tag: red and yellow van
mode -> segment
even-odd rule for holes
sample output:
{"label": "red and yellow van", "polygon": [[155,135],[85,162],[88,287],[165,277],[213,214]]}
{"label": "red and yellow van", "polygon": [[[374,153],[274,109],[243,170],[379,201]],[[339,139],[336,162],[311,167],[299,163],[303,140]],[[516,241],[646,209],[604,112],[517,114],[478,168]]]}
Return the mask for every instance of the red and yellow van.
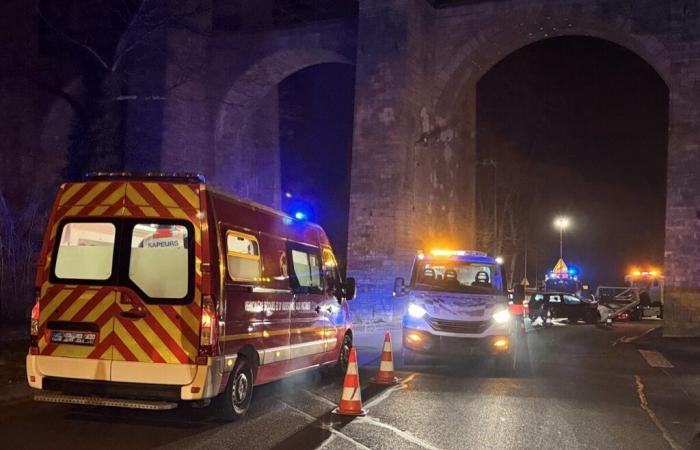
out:
{"label": "red and yellow van", "polygon": [[354,279],[342,281],[329,240],[320,226],[297,220],[264,206],[213,190],[199,176],[158,174],[138,177],[127,174],[94,174],[82,182],[62,184],[52,211],[40,256],[36,284],[36,300],[31,319],[31,346],[26,360],[29,386],[43,391],[34,396],[39,401],[168,410],[184,399],[206,404],[211,400],[224,418],[232,419],[245,413],[251,401],[253,385],[266,383],[303,370],[330,365],[344,371],[353,337],[347,301],[355,297]]}

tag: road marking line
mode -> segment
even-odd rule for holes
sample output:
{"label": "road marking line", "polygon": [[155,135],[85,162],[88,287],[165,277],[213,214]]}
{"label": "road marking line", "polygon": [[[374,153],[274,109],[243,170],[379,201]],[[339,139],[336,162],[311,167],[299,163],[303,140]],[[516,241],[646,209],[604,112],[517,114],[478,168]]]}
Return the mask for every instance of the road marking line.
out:
{"label": "road marking line", "polygon": [[400,437],[421,447],[430,450],[441,450],[440,448],[436,447],[429,443],[407,432],[385,423],[376,418],[368,416],[363,417],[359,417],[355,422],[362,423],[368,423],[392,431]]}
{"label": "road marking line", "polygon": [[620,343],[629,343],[641,338],[647,335],[653,331],[661,327],[662,326],[656,326],[647,330],[643,333],[639,335],[633,336],[624,336],[619,338],[612,343],[613,347]]}
{"label": "road marking line", "polygon": [[651,367],[664,368],[674,368],[673,364],[669,361],[660,353],[656,351],[639,349],[638,351]]}
{"label": "road marking line", "polygon": [[662,434],[663,437],[671,448],[675,450],[681,450],[683,447],[678,444],[672,437],[655,414],[648,405],[648,401],[644,392],[644,386],[639,375],[635,375],[635,381],[637,393],[640,401],[640,407],[645,411],[652,421]]}
{"label": "road marking line", "polygon": [[[346,440],[346,441],[350,442],[358,448],[362,450],[371,450],[370,448],[355,440],[341,432],[337,430],[330,425],[323,424],[319,428],[329,431],[331,434],[331,436],[322,442],[316,449],[319,450],[323,448],[332,441],[331,437],[336,436]],[[277,398],[276,400],[280,403],[297,412],[313,422],[315,422],[319,419],[315,417],[298,408],[297,408],[286,402]]]}
{"label": "road marking line", "polygon": [[366,410],[369,411],[370,408],[384,401],[396,391],[405,389],[409,386],[406,385],[415,378],[419,373],[412,373],[404,379],[399,384],[392,387],[384,391],[378,396],[374,398],[364,405]]}

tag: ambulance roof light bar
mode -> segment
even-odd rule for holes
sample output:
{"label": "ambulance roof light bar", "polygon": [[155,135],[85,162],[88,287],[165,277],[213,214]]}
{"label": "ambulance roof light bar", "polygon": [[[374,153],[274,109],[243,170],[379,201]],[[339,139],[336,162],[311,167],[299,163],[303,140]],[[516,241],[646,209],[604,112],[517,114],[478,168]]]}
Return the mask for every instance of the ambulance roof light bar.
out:
{"label": "ambulance roof light bar", "polygon": [[[477,256],[486,257],[487,255],[486,253],[477,251],[459,250],[441,249],[430,249],[430,256],[445,256],[449,257],[460,256]],[[422,249],[417,251],[419,258],[424,255]]]}
{"label": "ambulance roof light bar", "polygon": [[175,172],[171,173],[157,172],[140,173],[120,172],[89,172],[84,175],[84,181],[112,180],[127,179],[133,179],[161,181],[183,182],[192,183],[205,183],[206,179],[203,175],[199,174],[184,172]]}

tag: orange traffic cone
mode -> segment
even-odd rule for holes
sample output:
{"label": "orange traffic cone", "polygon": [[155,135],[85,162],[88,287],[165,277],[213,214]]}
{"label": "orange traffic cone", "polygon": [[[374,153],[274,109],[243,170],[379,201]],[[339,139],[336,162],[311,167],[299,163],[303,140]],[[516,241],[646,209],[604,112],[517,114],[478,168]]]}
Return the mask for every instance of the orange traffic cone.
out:
{"label": "orange traffic cone", "polygon": [[393,356],[392,347],[391,334],[389,330],[385,334],[384,347],[381,355],[380,366],[377,376],[370,379],[370,382],[383,385],[391,385],[396,384],[400,381],[394,374]]}
{"label": "orange traffic cone", "polygon": [[358,371],[356,350],[353,346],[350,351],[347,370],[345,375],[340,403],[338,407],[332,412],[339,415],[358,416],[364,416],[366,413],[362,406],[360,381]]}

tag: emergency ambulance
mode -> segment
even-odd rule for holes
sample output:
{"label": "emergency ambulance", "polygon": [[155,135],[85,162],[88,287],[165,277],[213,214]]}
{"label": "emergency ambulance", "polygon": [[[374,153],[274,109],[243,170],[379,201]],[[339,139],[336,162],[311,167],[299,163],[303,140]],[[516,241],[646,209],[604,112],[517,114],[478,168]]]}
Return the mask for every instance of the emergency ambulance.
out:
{"label": "emergency ambulance", "polygon": [[407,296],[407,308],[403,320],[403,347],[404,363],[410,364],[424,357],[438,356],[459,359],[466,356],[494,357],[498,370],[507,370],[513,368],[515,363],[514,320],[508,308],[507,290],[503,267],[493,258],[484,253],[472,251],[435,249],[427,253],[419,252],[414,260],[411,276],[408,285],[403,278],[396,278],[394,288],[394,296]]}
{"label": "emergency ambulance", "polygon": [[127,174],[94,174],[82,182],[62,184],[51,214],[40,255],[36,283],[36,302],[31,313],[31,344],[26,361],[28,384],[39,391],[34,399],[49,402],[149,409],[172,409],[181,401],[191,401],[202,407],[211,403],[223,418],[231,420],[245,413],[250,404],[253,387],[300,371],[327,366],[344,372],[353,338],[348,303],[355,295],[354,279],[342,280],[329,240],[320,226],[294,219],[278,211],[209,188],[201,177],[186,174],[134,176]]}

